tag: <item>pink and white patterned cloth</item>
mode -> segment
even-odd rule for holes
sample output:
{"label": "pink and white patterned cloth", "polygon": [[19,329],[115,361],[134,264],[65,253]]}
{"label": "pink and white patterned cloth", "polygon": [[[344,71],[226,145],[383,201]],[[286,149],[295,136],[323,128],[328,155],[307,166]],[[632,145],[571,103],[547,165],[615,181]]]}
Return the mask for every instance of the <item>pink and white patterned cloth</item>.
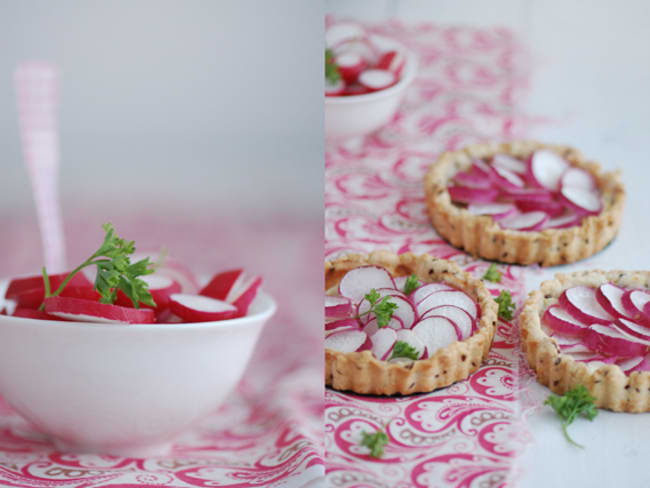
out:
{"label": "pink and white patterned cloth", "polygon": [[[525,51],[510,32],[504,29],[439,27],[430,24],[410,25],[393,22],[367,28],[373,33],[394,38],[418,54],[420,65],[418,76],[408,91],[398,113],[390,124],[364,140],[328,145],[326,156],[326,258],[334,258],[346,252],[366,252],[377,249],[428,254],[453,260],[479,278],[490,264],[473,258],[447,244],[435,233],[428,218],[424,200],[423,175],[442,151],[486,140],[503,140],[521,136],[528,122],[517,110],[517,100],[526,87]],[[530,439],[520,419],[519,334],[512,322],[500,321],[491,353],[485,364],[468,379],[433,393],[398,397],[371,397],[326,390],[325,431],[326,466],[328,487],[502,487],[513,477],[514,458]],[[508,288],[520,309],[524,292],[523,268],[500,266],[503,276],[501,284],[487,283],[494,295]],[[380,460],[369,457],[367,448],[360,446],[363,431],[371,432],[383,427],[390,439]]]}

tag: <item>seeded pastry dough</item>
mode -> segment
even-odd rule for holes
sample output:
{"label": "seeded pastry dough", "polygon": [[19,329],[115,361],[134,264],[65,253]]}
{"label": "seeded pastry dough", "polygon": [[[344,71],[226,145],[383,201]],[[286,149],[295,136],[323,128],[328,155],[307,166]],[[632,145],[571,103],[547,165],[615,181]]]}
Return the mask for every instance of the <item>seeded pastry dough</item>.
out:
{"label": "seeded pastry dough", "polygon": [[349,270],[366,265],[384,266],[394,277],[416,274],[421,282],[445,282],[464,291],[479,304],[481,311],[476,332],[465,340],[455,342],[439,350],[429,358],[415,361],[407,360],[401,363],[391,363],[379,360],[369,351],[346,353],[325,349],[325,383],[338,390],[348,390],[363,394],[387,395],[429,392],[464,379],[477,370],[489,353],[496,327],[498,306],[483,283],[462,270],[454,263],[427,255],[416,256],[410,253],[398,255],[387,251],[376,251],[366,255],[347,255],[325,263],[325,286],[327,295],[336,295],[340,280]]}
{"label": "seeded pastry dough", "polygon": [[[508,143],[493,143],[473,145],[458,151],[444,153],[433,165],[425,177],[425,187],[427,204],[432,223],[438,233],[453,245],[475,256],[497,261],[527,265],[537,263],[543,266],[549,266],[574,262],[588,257],[603,249],[616,235],[620,227],[625,201],[625,191],[618,172],[603,173],[597,163],[587,160],[579,151],[567,146],[545,144],[532,141],[520,141]],[[490,157],[498,153],[502,153],[526,160],[536,149],[550,149],[562,155],[571,165],[584,169],[593,175],[602,197],[603,209],[600,214],[584,218],[581,225],[562,229],[548,229],[541,231],[520,231],[502,228],[489,216],[472,214],[465,209],[452,203],[447,187],[455,174],[470,167],[472,159]]]}
{"label": "seeded pastry dough", "polygon": [[561,353],[555,341],[544,332],[541,326],[541,319],[546,309],[557,302],[560,295],[568,288],[581,285],[595,287],[608,282],[627,288],[650,288],[650,272],[608,271],[595,270],[568,274],[557,274],[555,278],[542,283],[540,289],[531,292],[520,316],[522,347],[527,357],[529,365],[536,373],[538,381],[556,393],[562,394],[580,384],[584,385],[596,399],[596,406],[616,411],[633,412],[650,412],[650,372],[633,372],[627,377],[618,365],[589,366],[585,363],[574,360],[570,355]]}

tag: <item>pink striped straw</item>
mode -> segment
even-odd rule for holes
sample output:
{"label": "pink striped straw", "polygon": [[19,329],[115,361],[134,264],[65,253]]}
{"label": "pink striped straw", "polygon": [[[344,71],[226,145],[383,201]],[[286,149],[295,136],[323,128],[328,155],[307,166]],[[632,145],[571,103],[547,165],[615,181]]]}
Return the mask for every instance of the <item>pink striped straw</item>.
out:
{"label": "pink striped straw", "polygon": [[63,226],[57,187],[59,163],[58,109],[59,99],[59,73],[57,67],[45,62],[31,62],[21,64],[15,69],[14,78],[24,158],[30,176],[36,207],[41,236],[45,264],[50,272],[65,272],[66,262]]}

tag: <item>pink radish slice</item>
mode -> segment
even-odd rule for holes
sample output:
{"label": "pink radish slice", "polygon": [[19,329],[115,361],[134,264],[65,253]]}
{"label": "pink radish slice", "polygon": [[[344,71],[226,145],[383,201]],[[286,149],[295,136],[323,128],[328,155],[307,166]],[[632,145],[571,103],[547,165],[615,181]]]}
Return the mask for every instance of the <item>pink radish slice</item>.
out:
{"label": "pink radish slice", "polygon": [[559,296],[559,303],[574,319],[583,324],[590,324],[595,323],[604,324],[608,324],[614,321],[614,317],[607,313],[599,303],[596,298],[596,290],[586,286],[576,286],[566,290]]}
{"label": "pink radish slice", "polygon": [[76,298],[56,296],[45,299],[45,312],[52,315],[75,321],[111,323],[129,323],[133,324],[142,323],[153,323],[155,319],[154,310],[145,308],[138,309],[102,303]]}
{"label": "pink radish slice", "polygon": [[[391,295],[389,299],[398,306],[394,311],[390,322],[396,321],[400,323],[402,328],[410,328],[415,321],[416,315],[415,309],[409,300],[396,295]],[[370,305],[368,301],[364,299],[360,304],[358,310],[358,315],[361,316],[367,312],[370,308]],[[370,320],[375,317],[374,312],[366,315],[369,319],[365,321],[366,323]]]}
{"label": "pink radish slice", "polygon": [[478,176],[474,174],[466,172],[458,172],[454,177],[454,182],[459,185],[471,188],[479,188],[486,189],[491,188],[492,184],[490,180],[482,176]]}
{"label": "pink radish slice", "polygon": [[346,84],[352,84],[356,82],[359,76],[367,66],[367,62],[359,53],[351,52],[346,52],[336,56],[335,61],[338,66],[341,75]]}
{"label": "pink radish slice", "polygon": [[621,333],[620,330],[600,324],[592,324],[585,332],[583,337],[586,345],[592,350],[607,355],[626,357],[641,355],[646,354],[648,346],[640,342],[629,335]]}
{"label": "pink radish slice", "polygon": [[[42,275],[34,275],[32,276],[12,279],[9,283],[5,295],[5,299],[16,299],[19,294],[35,289],[40,290],[44,293],[44,283]],[[49,282],[52,293],[57,290],[70,272],[65,273],[49,275]],[[83,273],[77,273],[72,277],[66,286],[93,286]],[[42,303],[43,297],[39,301],[38,306]]]}
{"label": "pink radish slice", "polygon": [[472,203],[492,203],[498,197],[498,190],[494,188],[480,189],[482,188],[471,188],[463,186],[448,186],[448,190],[451,200],[453,201],[471,204]]}
{"label": "pink radish slice", "polygon": [[339,318],[346,317],[352,314],[352,310],[353,310],[351,302],[349,298],[336,296],[325,296],[325,318]]}
{"label": "pink radish slice", "polygon": [[565,310],[558,305],[553,305],[546,310],[542,318],[543,322],[547,325],[554,331],[560,334],[571,336],[581,337],[584,333],[588,326],[576,320]]}
{"label": "pink radish slice", "polygon": [[457,328],[447,319],[443,317],[430,317],[419,321],[412,330],[417,337],[426,345],[429,357],[435,354],[438,350],[447,346],[458,340]]}
{"label": "pink radish slice", "polygon": [[559,187],[559,182],[562,175],[569,166],[565,159],[558,154],[550,150],[542,149],[534,152],[530,157],[528,161],[528,177],[533,185],[553,191],[557,191]]}
{"label": "pink radish slice", "polygon": [[328,48],[332,48],[341,44],[342,43],[365,38],[366,35],[365,30],[361,25],[350,22],[342,22],[330,26],[325,32],[325,43]]}
{"label": "pink radish slice", "polygon": [[542,227],[543,229],[560,228],[564,228],[581,225],[582,217],[574,214],[569,214],[564,216],[549,219]]}
{"label": "pink radish slice", "polygon": [[587,190],[596,190],[596,185],[594,177],[587,171],[580,168],[570,167],[562,175],[560,181],[560,187],[572,187],[581,188]]}
{"label": "pink radish slice", "polygon": [[370,93],[370,91],[366,88],[362,86],[357,83],[351,85],[348,85],[346,88],[343,94],[341,95],[346,96],[355,96]]}
{"label": "pink radish slice", "polygon": [[471,213],[477,215],[487,215],[492,216],[496,221],[507,217],[517,212],[517,208],[511,203],[492,203],[490,204],[470,204],[466,209]]}
{"label": "pink radish slice", "polygon": [[468,313],[474,321],[476,320],[479,314],[479,305],[469,296],[460,290],[448,291],[442,291],[433,293],[417,304],[417,312],[421,315],[436,307],[444,305],[452,305],[460,308]]}
{"label": "pink radish slice", "polygon": [[[523,212],[542,211],[548,214],[551,218],[560,216],[564,214],[566,207],[561,203],[555,200],[539,201],[535,201],[524,199],[514,198],[517,208]],[[576,215],[571,213],[570,217],[575,220]]]}
{"label": "pink radish slice", "polygon": [[638,358],[633,358],[622,360],[616,364],[622,369],[625,374],[628,374],[633,371],[641,365],[641,363],[645,361],[645,357],[636,357]]}
{"label": "pink radish slice", "polygon": [[412,330],[408,329],[401,329],[396,332],[396,340],[401,341],[406,343],[415,349],[418,355],[418,359],[425,359],[428,357],[426,345]]}
{"label": "pink radish slice", "polygon": [[393,278],[387,270],[381,267],[375,266],[362,266],[364,267],[355,268],[347,272],[340,281],[339,288],[339,295],[346,297],[355,302],[361,301],[368,292],[372,289],[390,288],[395,289],[395,284]]}
{"label": "pink radish slice", "polygon": [[501,196],[504,200],[521,203],[522,202],[550,202],[554,200],[554,194],[546,189],[540,188],[522,188],[510,187],[512,188],[503,189]]}
{"label": "pink radish slice", "polygon": [[551,338],[554,339],[557,344],[563,352],[568,353],[578,353],[591,352],[578,338],[569,337],[565,337],[561,335],[551,335]]}
{"label": "pink radish slice", "polygon": [[[18,294],[14,299],[17,308],[27,308],[38,309],[43,302],[44,298],[44,289],[35,288]],[[101,295],[92,287],[94,286],[90,284],[78,286],[71,286],[68,284],[59,295],[65,297],[78,298],[95,301],[99,301]]]}
{"label": "pink radish slice", "polygon": [[406,58],[403,53],[398,51],[392,50],[382,54],[379,59],[376,65],[377,68],[387,70],[392,72],[399,76],[406,62]]}
{"label": "pink radish slice", "polygon": [[[157,315],[169,306],[169,296],[174,293],[181,293],[181,285],[167,276],[161,275],[153,274],[140,277],[148,286],[154,302],[156,304],[155,311]],[[120,289],[117,294],[116,304],[129,307],[134,307],[133,303]],[[139,303],[140,307],[154,308],[143,303]]]}
{"label": "pink radish slice", "polygon": [[491,167],[486,162],[481,159],[473,159],[472,162],[472,172],[476,172],[487,178],[491,178],[493,173]]}
{"label": "pink radish slice", "polygon": [[176,315],[188,322],[198,322],[224,320],[234,318],[240,314],[237,307],[225,301],[212,298],[201,295],[184,294],[179,293],[170,295],[170,310]]}
{"label": "pink radish slice", "polygon": [[394,329],[386,328],[382,328],[371,336],[372,346],[372,351],[376,358],[382,360],[386,360],[389,356],[397,339],[397,335]]}
{"label": "pink radish slice", "polygon": [[475,327],[475,322],[469,314],[464,310],[456,306],[450,305],[442,305],[429,310],[422,315],[422,319],[429,317],[441,316],[448,319],[456,326],[458,333],[458,339],[463,340],[471,335]]}
{"label": "pink radish slice", "polygon": [[255,298],[262,283],[262,278],[259,276],[250,276],[245,273],[241,273],[238,277],[226,296],[225,301],[235,306],[238,310],[240,315],[245,316],[250,305]]}
{"label": "pink radish slice", "polygon": [[244,271],[242,268],[225,271],[214,275],[210,281],[200,291],[198,294],[221,300],[225,300],[231,290],[239,278],[243,275]]}
{"label": "pink radish slice", "polygon": [[[157,275],[165,275],[181,285],[181,291],[184,293],[197,293],[201,287],[193,273],[181,262],[170,256],[159,259],[158,266],[155,273]],[[158,250],[152,251],[140,251],[133,254],[130,260],[133,263],[154,255],[162,253]]]}
{"label": "pink radish slice", "polygon": [[433,293],[440,291],[458,291],[455,288],[445,283],[426,283],[413,291],[409,296],[410,301],[417,306],[420,302],[429,296]]}
{"label": "pink radish slice", "polygon": [[601,366],[605,365],[614,364],[618,358],[615,356],[609,356],[601,354],[596,354],[590,351],[591,352],[579,353],[575,353],[571,356],[576,360],[580,362],[587,363],[590,369],[595,369]]}
{"label": "pink radish slice", "polygon": [[633,372],[650,371],[650,358],[647,354],[636,366],[624,372],[627,374],[631,374]]}
{"label": "pink radish slice", "polygon": [[631,335],[639,339],[646,341],[650,341],[650,329],[633,321],[628,320],[624,318],[620,317],[617,324],[614,326],[622,332],[622,333]]}
{"label": "pink radish slice", "polygon": [[52,315],[40,310],[31,308],[25,308],[17,307],[12,314],[13,317],[17,317],[28,318],[32,319],[45,320],[65,321],[68,319],[54,315]]}
{"label": "pink radish slice", "polygon": [[566,203],[576,211],[589,214],[598,214],[602,209],[602,203],[600,194],[595,190],[590,190],[577,187],[563,187],[561,190],[561,195]]}
{"label": "pink radish slice", "polygon": [[526,163],[516,158],[506,154],[496,154],[492,160],[492,166],[498,166],[519,174],[525,174],[527,170]]}
{"label": "pink radish slice", "polygon": [[397,82],[397,78],[395,74],[387,70],[375,69],[369,69],[361,73],[358,78],[359,84],[371,91],[376,91],[388,88]]}
{"label": "pink radish slice", "polygon": [[524,188],[525,184],[524,180],[516,173],[506,168],[498,166],[491,166],[494,174],[494,180],[498,186],[505,190],[512,189],[520,189]]}
{"label": "pink radish slice", "polygon": [[621,302],[625,309],[629,318],[642,324],[650,326],[650,317],[643,311],[650,302],[650,293],[638,290],[626,290],[621,297]]}
{"label": "pink radish slice", "polygon": [[628,317],[626,310],[622,302],[622,297],[625,292],[624,289],[610,283],[603,284],[596,290],[595,295],[598,302],[608,314],[609,314],[613,317]]}
{"label": "pink radish slice", "polygon": [[548,214],[540,211],[536,211],[534,212],[529,212],[517,215],[510,216],[499,221],[499,225],[503,228],[525,231],[532,231],[541,228],[548,219]]}
{"label": "pink radish slice", "polygon": [[337,96],[342,95],[345,93],[347,85],[343,79],[340,79],[335,82],[330,82],[326,80],[325,85],[325,96]]}
{"label": "pink radish slice", "polygon": [[351,328],[358,329],[360,328],[359,324],[357,320],[353,318],[344,318],[346,319],[341,319],[333,321],[327,322],[325,324],[325,330],[329,332],[344,328]]}
{"label": "pink radish slice", "polygon": [[346,353],[360,351],[370,349],[371,345],[371,341],[365,332],[358,330],[346,330],[334,333],[324,338],[325,348],[340,352]]}
{"label": "pink radish slice", "polygon": [[[356,305],[355,313],[361,324],[364,324],[374,317],[374,315],[366,314],[370,307],[369,303],[365,297]],[[402,292],[396,289],[390,288],[380,288],[375,290],[379,295],[381,301],[385,296],[393,297],[397,297],[408,301],[407,296]],[[399,323],[391,325],[395,328],[402,328],[401,319],[395,317],[394,321]]]}

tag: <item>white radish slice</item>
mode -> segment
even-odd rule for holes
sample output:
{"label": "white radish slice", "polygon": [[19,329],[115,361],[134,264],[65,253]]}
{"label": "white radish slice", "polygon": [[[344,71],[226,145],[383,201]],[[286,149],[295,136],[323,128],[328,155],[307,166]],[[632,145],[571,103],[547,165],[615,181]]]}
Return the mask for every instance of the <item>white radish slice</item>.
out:
{"label": "white radish slice", "polygon": [[403,292],[408,276],[401,276],[399,277],[393,277],[396,289]]}
{"label": "white radish slice", "polygon": [[571,337],[565,337],[561,335],[551,335],[552,339],[554,339],[557,344],[563,352],[570,353],[576,353],[591,352],[579,339]]}
{"label": "white radish slice", "polygon": [[645,341],[650,341],[650,329],[627,319],[623,318],[619,318],[616,326],[621,332],[626,333]]}
{"label": "white radish slice", "polygon": [[579,322],[583,324],[590,324],[595,323],[604,324],[608,324],[614,321],[614,317],[607,313],[599,303],[596,298],[596,290],[586,286],[576,286],[566,290],[559,296],[559,304],[574,318]]}
{"label": "white radish slice", "polygon": [[641,355],[645,354],[650,343],[646,344],[642,340],[628,334],[624,334],[618,329],[600,324],[592,324],[585,332],[583,337],[586,345],[592,350],[607,355],[626,357]]}
{"label": "white radish slice", "polygon": [[454,177],[454,182],[459,185],[471,188],[481,188],[486,189],[491,187],[492,185],[491,181],[483,176],[472,173],[464,172],[458,172]]}
{"label": "white radish slice", "polygon": [[376,358],[382,360],[386,360],[391,352],[397,339],[397,335],[394,329],[388,328],[382,328],[371,336],[372,346],[372,351]]}
{"label": "white radish slice", "polygon": [[473,203],[491,203],[495,201],[499,193],[496,188],[473,188],[457,185],[447,187],[452,202],[453,201],[470,204]]}
{"label": "white radish slice", "polygon": [[396,337],[397,341],[401,341],[406,343],[415,349],[418,355],[418,359],[426,359],[428,356],[427,352],[427,348],[425,344],[412,330],[408,329],[401,329],[396,332]]}
{"label": "white radish slice", "polygon": [[76,321],[106,323],[127,323],[131,324],[144,323],[153,323],[155,320],[155,315],[153,310],[149,308],[142,308],[138,309],[109,304],[105,304],[94,301],[76,298],[57,296],[44,299],[45,308],[44,313],[69,320]]}
{"label": "white radish slice", "polygon": [[426,283],[413,291],[409,296],[410,301],[417,306],[419,303],[433,293],[440,291],[458,291],[455,288],[445,283]]}
{"label": "white radish slice", "polygon": [[490,215],[496,220],[505,218],[517,212],[517,207],[510,203],[492,203],[490,204],[471,204],[466,208],[469,212],[475,215]]}
{"label": "white radish slice", "polygon": [[325,82],[325,96],[337,96],[342,95],[345,91],[346,87],[346,83],[343,79],[339,79],[333,83],[327,80]]}
{"label": "white radish slice", "polygon": [[[393,310],[390,326],[394,327],[393,321],[399,322],[401,328],[410,328],[416,320],[416,312],[415,308],[409,300],[392,294],[389,299],[392,303],[396,304],[397,308]],[[358,315],[361,316],[370,309],[370,304],[364,299],[359,306],[358,311]],[[375,317],[375,313],[366,314],[365,316],[370,318],[362,322],[366,323],[370,320]]]}
{"label": "white radish slice", "polygon": [[596,186],[594,178],[589,172],[580,168],[570,167],[562,175],[560,181],[560,187],[574,187],[588,190],[592,190],[596,189]]}
{"label": "white radish slice", "polygon": [[650,316],[647,315],[644,310],[650,301],[650,293],[639,290],[628,290],[622,295],[621,300],[622,304],[625,308],[628,317],[638,322],[648,325],[650,325]]}
{"label": "white radish slice", "polygon": [[476,320],[479,314],[479,308],[477,303],[468,295],[460,290],[448,291],[442,291],[433,293],[423,300],[417,305],[417,312],[421,315],[429,310],[442,305],[454,305],[464,310],[470,315],[473,320]]}
{"label": "white radish slice", "polygon": [[607,313],[614,317],[629,317],[622,302],[622,297],[625,292],[623,288],[617,286],[610,283],[604,283],[595,291],[596,298],[599,303]]}
{"label": "white radish slice", "polygon": [[223,320],[233,318],[239,315],[239,311],[236,306],[225,301],[216,299],[201,295],[186,294],[178,293],[170,295],[170,309],[172,313],[178,316],[187,322],[199,322]]}
{"label": "white radish slice", "polygon": [[496,154],[492,160],[492,164],[519,174],[525,174],[527,170],[526,163],[516,158],[506,154]]}
{"label": "white radish slice", "polygon": [[475,322],[469,314],[468,312],[454,305],[442,305],[426,311],[421,317],[423,318],[439,316],[449,319],[457,328],[459,340],[464,340],[472,334],[474,328]]}
{"label": "white radish slice", "polygon": [[342,329],[349,329],[347,328],[355,329],[359,329],[360,326],[357,320],[352,318],[347,318],[328,322],[325,323],[325,332],[331,332],[336,331]]}
{"label": "white radish slice", "polygon": [[[525,198],[515,198],[514,200],[517,207],[523,212],[542,211],[548,214],[550,218],[563,216],[566,210],[566,206],[559,202],[551,199],[545,200],[529,200]],[[576,214],[570,214],[571,219],[576,219]],[[548,225],[547,221],[546,225]]]}
{"label": "white radish slice", "polygon": [[582,217],[574,214],[570,214],[563,216],[549,219],[542,227],[542,229],[561,228],[565,228],[580,225],[581,223]]}
{"label": "white radish slice", "polygon": [[448,319],[441,317],[430,317],[419,321],[412,330],[419,339],[426,345],[429,357],[435,354],[438,350],[447,346],[458,340],[457,329]]}
{"label": "white radish slice", "polygon": [[532,183],[540,187],[554,191],[558,190],[560,178],[569,166],[565,159],[554,151],[542,149],[534,152],[529,159],[528,164],[528,176]]}
{"label": "white radish slice", "polygon": [[590,190],[577,187],[563,187],[561,190],[561,194],[567,204],[579,212],[585,212],[589,214],[596,214],[600,212],[602,208],[602,200],[600,194],[595,190]]}
{"label": "white radish slice", "polygon": [[347,272],[341,280],[339,286],[339,295],[346,297],[355,302],[360,302],[371,289],[390,288],[395,288],[395,284],[391,275],[386,269],[376,266],[362,266],[364,267],[355,268]]}
{"label": "white radish slice", "polygon": [[395,74],[390,71],[378,69],[369,69],[364,71],[359,75],[358,80],[360,85],[371,91],[376,91],[388,88],[397,82],[397,78]]}
{"label": "white radish slice", "polygon": [[367,66],[367,62],[359,53],[353,52],[345,52],[335,57],[335,61],[338,66],[339,72],[346,84],[355,84],[359,76]]}
{"label": "white radish slice", "polygon": [[616,364],[624,371],[624,373],[628,374],[634,370],[641,365],[641,363],[645,361],[645,358],[641,357],[626,359]]}
{"label": "white radish slice", "polygon": [[359,330],[346,330],[331,334],[325,338],[325,348],[345,353],[365,350],[370,348],[371,343],[366,333]]}
{"label": "white radish slice", "polygon": [[524,188],[525,184],[524,180],[520,176],[514,172],[506,168],[498,166],[491,166],[495,176],[494,180],[498,186],[506,190],[511,188],[520,189]]}
{"label": "white radish slice", "polygon": [[545,212],[539,211],[529,212],[510,216],[503,219],[499,220],[499,225],[503,228],[524,231],[530,231],[540,229],[549,218]]}
{"label": "white radish slice", "polygon": [[588,326],[576,320],[565,310],[558,305],[553,305],[546,310],[542,318],[543,322],[547,325],[554,331],[560,334],[571,336],[581,337],[584,333]]}
{"label": "white radish slice", "polygon": [[366,36],[364,28],[358,24],[350,22],[342,22],[333,25],[328,28],[325,33],[325,43],[328,48],[334,47],[344,42],[353,40],[362,39]]}
{"label": "white radish slice", "polygon": [[381,55],[376,65],[377,68],[387,70],[392,72],[399,76],[406,62],[406,56],[400,51],[393,50],[385,52]]}
{"label": "white radish slice", "polygon": [[334,296],[325,296],[325,318],[339,318],[346,317],[352,314],[353,308],[350,299],[346,297]]}

